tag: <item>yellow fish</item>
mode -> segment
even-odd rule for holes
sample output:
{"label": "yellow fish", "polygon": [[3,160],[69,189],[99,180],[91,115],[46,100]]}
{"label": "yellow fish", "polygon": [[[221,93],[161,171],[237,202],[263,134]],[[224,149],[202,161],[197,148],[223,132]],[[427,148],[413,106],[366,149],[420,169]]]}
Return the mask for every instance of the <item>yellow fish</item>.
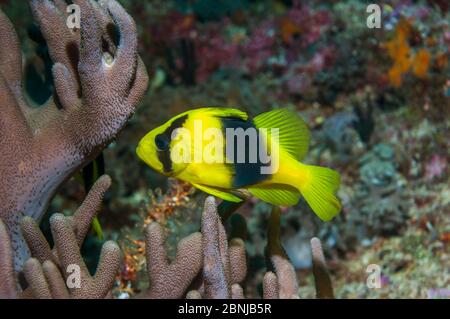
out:
{"label": "yellow fish", "polygon": [[148,165],[162,174],[188,182],[200,190],[228,201],[239,202],[250,194],[266,202],[280,206],[291,206],[297,204],[302,195],[314,212],[324,221],[329,221],[341,211],[341,205],[335,194],[340,184],[340,175],[335,171],[328,168],[303,164],[299,161],[307,154],[310,136],[306,123],[295,113],[286,109],[278,109],[261,114],[252,119],[244,112],[237,109],[216,107],[209,107],[190,110],[173,118],[163,125],[156,128],[143,137],[136,150],[138,156]]}

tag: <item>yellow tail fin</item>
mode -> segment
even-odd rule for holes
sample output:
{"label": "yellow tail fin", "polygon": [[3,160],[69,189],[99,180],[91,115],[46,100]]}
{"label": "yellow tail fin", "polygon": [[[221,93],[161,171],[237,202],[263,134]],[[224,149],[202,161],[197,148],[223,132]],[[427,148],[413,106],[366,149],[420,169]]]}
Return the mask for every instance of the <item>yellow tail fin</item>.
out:
{"label": "yellow tail fin", "polygon": [[335,194],[339,187],[340,181],[340,177],[339,173],[331,169],[323,167],[304,165],[302,164],[301,169],[305,171],[305,180],[303,180],[298,184],[298,188],[304,198],[315,213],[324,221],[329,221],[341,211],[341,205]]}

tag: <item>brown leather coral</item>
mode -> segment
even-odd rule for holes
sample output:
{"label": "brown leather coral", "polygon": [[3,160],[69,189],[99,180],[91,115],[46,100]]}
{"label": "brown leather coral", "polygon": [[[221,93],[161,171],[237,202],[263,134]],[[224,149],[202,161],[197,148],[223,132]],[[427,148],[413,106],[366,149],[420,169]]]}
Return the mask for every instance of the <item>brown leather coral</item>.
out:
{"label": "brown leather coral", "polygon": [[[86,235],[90,229],[92,221],[96,216],[100,209],[104,195],[111,185],[111,178],[107,175],[103,175],[98,179],[89,192],[81,205],[72,216],[65,217],[75,234],[78,246],[81,247]],[[48,260],[52,261],[55,265],[60,265],[60,263],[56,247],[51,249],[46,239],[39,228],[39,225],[30,217],[24,217],[21,222],[21,227],[23,235],[30,249],[31,256],[35,258],[42,263]]]}
{"label": "brown leather coral", "polygon": [[204,261],[203,270],[204,294],[205,298],[243,298],[243,293],[240,284],[245,278],[247,272],[247,268],[244,242],[240,239],[234,239],[228,243],[227,235],[217,212],[217,206],[214,197],[208,197],[205,202],[205,206],[202,216],[202,224],[203,246]]}
{"label": "brown leather coral", "polygon": [[[268,229],[268,240],[266,248],[266,258],[269,270],[273,272],[276,276],[277,282],[277,290],[280,298],[283,299],[298,298],[298,292],[299,288],[294,267],[291,263],[281,243],[280,234],[280,216],[281,212],[278,207],[274,207],[271,214]],[[270,288],[271,292],[276,289]],[[268,282],[266,282],[267,287]]]}
{"label": "brown leather coral", "polygon": [[[98,212],[104,195],[111,183],[110,176],[104,175],[96,182],[75,214],[68,217],[58,214],[52,215],[50,222],[55,245],[52,250],[40,230],[36,222],[31,217],[25,217],[21,224],[24,235],[30,247],[33,258],[28,259],[24,264],[23,271],[28,289],[22,290],[17,281],[17,276],[13,268],[12,251],[8,234],[5,226],[0,219],[0,277],[4,278],[0,283],[0,298],[105,298],[109,296],[119,269],[120,259],[120,250],[116,242],[108,241],[103,245],[100,259],[95,276],[91,276],[80,253],[80,248],[89,229],[91,222]],[[70,273],[66,272],[70,267],[77,266],[80,271],[80,287],[75,289],[68,289],[66,282]]]}
{"label": "brown leather coral", "polygon": [[[99,153],[116,135],[134,112],[136,105],[147,88],[148,78],[145,68],[137,53],[137,35],[134,21],[115,0],[103,0],[98,2],[83,0],[72,1],[81,8],[81,29],[70,30],[66,24],[67,16],[64,1],[32,0],[31,5],[33,14],[47,43],[52,61],[55,93],[44,106],[34,108],[24,92],[22,80],[22,57],[19,41],[12,24],[0,10],[0,97],[2,112],[0,119],[0,177],[0,216],[8,227],[15,257],[15,267],[18,271],[29,255],[19,225],[19,220],[24,216],[29,216],[38,221],[42,218],[49,201],[61,183],[81,167],[96,157]],[[119,43],[115,46],[111,30],[118,26],[120,37]]]}
{"label": "brown leather coral", "polygon": [[[197,290],[192,290],[187,294],[187,298],[195,299],[204,298],[227,298],[240,299],[245,297],[241,284],[245,279],[247,272],[245,249],[244,241],[234,237],[229,243],[223,226],[217,213],[217,207],[213,197],[207,197],[202,217],[202,231],[204,262],[202,276],[202,284]],[[268,231],[268,241],[266,249],[266,257],[268,265],[268,269],[263,278],[263,299],[274,299],[299,298],[299,286],[295,270],[281,244],[280,237],[280,208],[274,208],[271,214]],[[322,248],[318,238],[312,238],[311,244],[316,291],[318,298],[334,298],[333,290],[330,277],[328,273]]]}
{"label": "brown leather coral", "polygon": [[18,297],[18,285],[15,274],[13,266],[13,253],[11,247],[10,239],[7,230],[6,226],[0,218],[0,279],[0,299],[14,299]]}
{"label": "brown leather coral", "polygon": [[[102,196],[111,181],[105,175],[95,185],[75,216],[71,218],[58,214],[52,215],[51,224],[56,250],[52,251],[38,232],[36,223],[28,218],[23,222],[25,235],[29,240],[34,238],[38,244],[31,246],[36,258],[27,259],[23,271],[29,287],[24,291],[20,290],[12,264],[12,253],[8,234],[5,225],[0,221],[0,275],[3,279],[0,283],[0,298],[109,298],[119,266],[119,248],[114,242],[108,242],[104,244],[99,264],[95,276],[90,275],[79,252],[79,248],[84,237],[87,223],[94,217]],[[183,298],[188,290],[186,298],[229,298],[240,299],[245,297],[242,285],[247,273],[247,267],[244,241],[235,237],[228,241],[224,228],[217,213],[217,208],[214,198],[208,197],[202,216],[202,233],[195,233],[180,241],[175,259],[170,263],[167,258],[162,227],[155,222],[148,226],[146,232],[146,252],[147,270],[150,281],[149,289],[137,297],[143,298]],[[276,208],[272,213],[267,252],[269,263],[269,271],[265,273],[263,280],[263,297],[268,299],[277,298],[298,298],[298,284],[295,272],[279,241],[279,212]],[[311,242],[316,290],[318,298],[333,298],[333,292],[320,241],[314,237]],[[71,264],[80,266],[81,282],[81,289],[67,289],[66,282],[68,275],[66,270]]]}
{"label": "brown leather coral", "polygon": [[162,227],[157,223],[153,222],[146,228],[146,253],[147,271],[150,283],[148,290],[139,297],[144,298],[163,298],[167,299],[172,298],[182,298],[190,285],[201,269],[203,260],[201,250],[201,233],[194,233],[178,242],[176,258],[171,262],[168,261],[165,248],[165,238]]}
{"label": "brown leather coral", "polygon": [[[103,245],[95,276],[91,276],[86,266],[80,253],[76,235],[67,218],[60,214],[54,214],[51,218],[51,227],[59,259],[60,265],[59,269],[52,261],[48,260],[42,264],[36,258],[31,258],[25,263],[23,271],[33,297],[46,299],[51,298],[58,298],[62,299],[69,298],[81,299],[82,298],[99,299],[108,297],[109,293],[112,288],[119,269],[120,259],[120,250],[118,246],[115,242],[109,241]],[[71,273],[78,270],[73,267],[79,268],[79,283],[74,282],[74,287],[68,287],[67,282]],[[72,270],[70,274],[65,270]]]}

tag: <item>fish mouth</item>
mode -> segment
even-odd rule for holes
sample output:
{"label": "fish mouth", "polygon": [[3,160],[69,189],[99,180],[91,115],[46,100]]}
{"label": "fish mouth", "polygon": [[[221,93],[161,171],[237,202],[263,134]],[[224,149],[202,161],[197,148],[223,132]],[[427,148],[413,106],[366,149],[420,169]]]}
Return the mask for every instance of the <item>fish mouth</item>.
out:
{"label": "fish mouth", "polygon": [[159,173],[162,173],[163,168],[161,163],[150,155],[151,153],[151,146],[142,141],[141,141],[136,148],[136,153],[140,160],[142,161],[148,166],[155,171]]}
{"label": "fish mouth", "polygon": [[149,158],[149,156],[147,156],[147,151],[146,153],[145,148],[141,141],[136,148],[136,153],[140,159],[141,160],[147,164],[148,166],[153,167],[153,166]]}

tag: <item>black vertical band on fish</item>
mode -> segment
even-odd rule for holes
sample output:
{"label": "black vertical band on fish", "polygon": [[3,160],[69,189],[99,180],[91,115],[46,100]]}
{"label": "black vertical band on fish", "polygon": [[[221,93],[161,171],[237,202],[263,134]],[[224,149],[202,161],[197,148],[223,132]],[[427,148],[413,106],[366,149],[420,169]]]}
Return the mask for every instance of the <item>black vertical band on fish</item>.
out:
{"label": "black vertical band on fish", "polygon": [[[238,149],[238,141],[241,137],[234,135],[233,151],[234,157],[229,159],[229,154],[225,153],[231,142],[231,141],[226,140],[224,153],[227,159],[232,162],[234,172],[235,172],[232,183],[234,188],[238,188],[259,183],[270,178],[271,175],[261,173],[261,168],[268,165],[261,162],[259,154],[264,153],[266,146],[259,143],[259,131],[253,123],[252,121],[247,121],[237,118],[224,118],[221,119],[223,133],[225,137],[227,139],[226,129],[231,129],[236,132],[236,129],[243,129],[245,133],[254,130],[256,133],[256,146],[254,149],[250,144],[250,137],[244,134],[245,142],[245,161],[242,163],[238,162],[238,152],[244,151]],[[250,160],[252,156],[256,158],[256,162],[252,163]],[[257,154],[251,154],[249,150],[253,149]]]}

